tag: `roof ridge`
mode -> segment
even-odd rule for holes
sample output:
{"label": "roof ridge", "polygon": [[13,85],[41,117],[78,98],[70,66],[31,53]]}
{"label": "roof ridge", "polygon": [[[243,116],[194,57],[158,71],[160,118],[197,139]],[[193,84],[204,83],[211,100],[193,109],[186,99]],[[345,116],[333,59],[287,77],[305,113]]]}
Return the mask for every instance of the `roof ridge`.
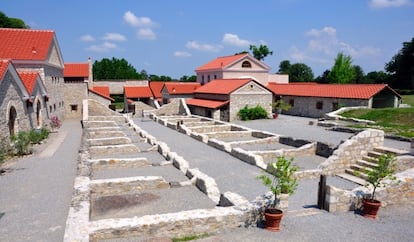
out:
{"label": "roof ridge", "polygon": [[15,28],[0,28],[0,30],[16,31],[25,32],[53,32],[53,33],[56,31],[49,29],[31,29]]}

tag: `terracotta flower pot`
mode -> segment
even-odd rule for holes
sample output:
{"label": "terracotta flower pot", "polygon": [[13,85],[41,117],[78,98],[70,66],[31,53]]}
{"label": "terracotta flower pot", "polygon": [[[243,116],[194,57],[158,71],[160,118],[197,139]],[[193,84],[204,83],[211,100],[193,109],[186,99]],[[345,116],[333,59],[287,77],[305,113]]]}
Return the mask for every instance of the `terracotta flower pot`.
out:
{"label": "terracotta flower pot", "polygon": [[267,230],[275,232],[280,231],[280,223],[283,216],[283,211],[275,208],[266,208],[265,211],[264,216],[265,214],[265,227]]}
{"label": "terracotta flower pot", "polygon": [[377,217],[377,213],[381,205],[381,202],[377,200],[369,199],[362,199],[363,207],[363,216],[369,218],[376,219]]}

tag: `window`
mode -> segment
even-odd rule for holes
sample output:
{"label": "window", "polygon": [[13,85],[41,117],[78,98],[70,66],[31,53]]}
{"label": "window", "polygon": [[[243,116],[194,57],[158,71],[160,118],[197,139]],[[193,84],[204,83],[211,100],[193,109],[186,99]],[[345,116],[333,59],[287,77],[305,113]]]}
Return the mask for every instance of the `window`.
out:
{"label": "window", "polygon": [[333,104],[332,102],[332,111],[338,110],[339,108],[339,103],[338,102],[334,102]]}
{"label": "window", "polygon": [[316,104],[316,109],[320,110],[323,109],[323,102],[322,101],[318,101]]}
{"label": "window", "polygon": [[250,62],[248,61],[244,61],[242,64],[242,68],[251,68],[252,67]]}
{"label": "window", "polygon": [[292,108],[294,105],[294,99],[290,99],[289,102],[289,104]]}
{"label": "window", "polygon": [[78,108],[78,105],[77,105],[73,104],[75,105],[70,105],[71,111],[72,112],[77,112]]}

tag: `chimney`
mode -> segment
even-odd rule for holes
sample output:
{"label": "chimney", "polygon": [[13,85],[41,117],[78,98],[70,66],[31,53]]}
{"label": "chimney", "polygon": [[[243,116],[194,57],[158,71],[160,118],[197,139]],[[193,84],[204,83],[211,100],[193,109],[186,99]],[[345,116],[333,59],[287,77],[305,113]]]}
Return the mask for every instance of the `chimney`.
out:
{"label": "chimney", "polygon": [[92,66],[92,62],[90,57],[88,57],[88,64],[89,68],[88,79],[88,87],[89,89],[93,89],[93,75]]}

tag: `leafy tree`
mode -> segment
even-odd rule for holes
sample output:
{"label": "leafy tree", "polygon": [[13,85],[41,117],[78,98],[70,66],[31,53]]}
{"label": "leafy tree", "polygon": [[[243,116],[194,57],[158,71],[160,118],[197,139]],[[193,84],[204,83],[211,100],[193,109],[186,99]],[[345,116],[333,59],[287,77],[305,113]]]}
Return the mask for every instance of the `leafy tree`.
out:
{"label": "leafy tree", "polygon": [[254,57],[256,59],[260,61],[263,61],[265,57],[266,57],[273,54],[273,51],[270,51],[266,45],[261,45],[258,47],[254,45],[250,45],[249,50],[251,50]]}
{"label": "leafy tree", "polygon": [[279,69],[278,73],[281,74],[289,74],[289,70],[291,66],[290,61],[288,60],[284,60],[282,61],[281,61],[279,65]]}
{"label": "leafy tree", "polygon": [[180,80],[182,82],[196,82],[196,76],[194,75],[190,76],[190,77],[185,75],[181,77]]}
{"label": "leafy tree", "polygon": [[390,85],[394,88],[401,89],[414,89],[414,38],[412,38],[410,42],[404,42],[401,50],[397,54],[393,56],[390,62],[385,65],[385,69],[392,77],[392,81]]}
{"label": "leafy tree", "polygon": [[27,25],[25,23],[23,20],[16,18],[11,18],[7,16],[7,15],[0,11],[0,27],[3,28],[22,28],[27,29],[31,28]]}
{"label": "leafy tree", "polygon": [[160,76],[152,74],[149,77],[150,81],[154,81],[158,82],[156,81],[163,82],[167,82],[172,81],[172,78],[171,77],[162,75]]}
{"label": "leafy tree", "polygon": [[143,69],[144,70],[141,70],[140,74],[142,78],[142,79],[147,80],[149,79],[149,76],[147,72]]}
{"label": "leafy tree", "polygon": [[109,80],[132,79],[143,79],[141,75],[137,72],[135,68],[124,59],[118,59],[113,57],[112,59],[105,58],[100,61],[95,61],[93,65],[93,73],[94,79],[99,80]]}
{"label": "leafy tree", "polygon": [[351,56],[344,55],[341,51],[337,56],[333,67],[328,75],[328,79],[330,83],[341,83],[343,84],[352,82],[355,78],[355,70],[353,66],[352,65],[352,60]]}
{"label": "leafy tree", "polygon": [[314,81],[321,84],[325,84],[329,83],[328,76],[330,72],[330,70],[325,70],[323,74],[322,75],[317,77]]}
{"label": "leafy tree", "polygon": [[353,67],[354,69],[355,77],[353,81],[355,83],[363,83],[364,81],[364,79],[365,75],[363,70],[361,66],[357,65],[354,65]]}
{"label": "leafy tree", "polygon": [[383,71],[371,71],[373,72],[369,72],[364,78],[363,83],[371,84],[380,83],[388,83],[390,78],[390,76],[386,73]]}
{"label": "leafy tree", "polygon": [[292,65],[291,65],[289,69],[289,78],[291,82],[309,82],[313,81],[314,77],[312,70],[310,67],[302,63],[296,63]]}

